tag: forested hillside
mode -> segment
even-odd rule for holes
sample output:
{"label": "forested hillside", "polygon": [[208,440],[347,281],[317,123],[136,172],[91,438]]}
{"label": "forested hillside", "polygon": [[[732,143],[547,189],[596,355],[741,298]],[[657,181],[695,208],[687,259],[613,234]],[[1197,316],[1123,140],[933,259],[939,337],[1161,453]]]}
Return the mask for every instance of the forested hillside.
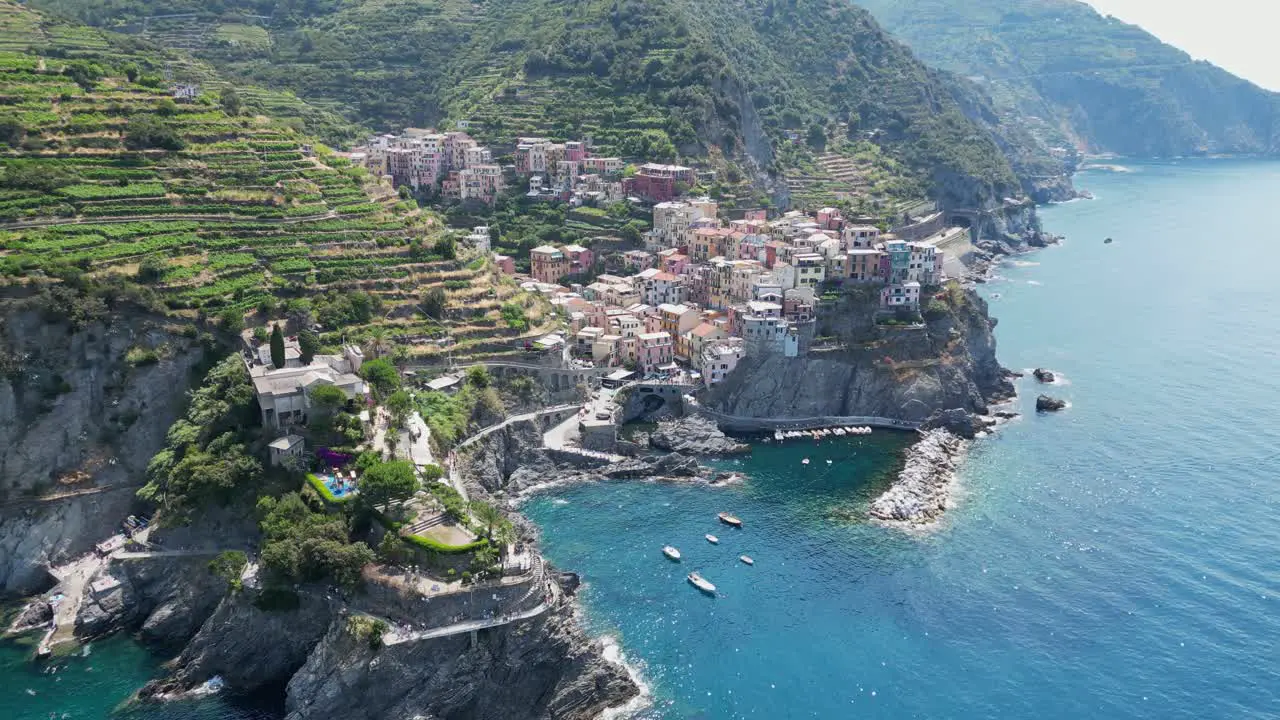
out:
{"label": "forested hillside", "polygon": [[1040,136],[1050,142],[1077,144],[1081,149],[1139,156],[1170,156],[1209,153],[1273,153],[1280,150],[1280,97],[1159,41],[1141,28],[1101,15],[1085,4],[1074,0],[856,0],[872,11],[888,30],[909,43],[924,61],[973,78],[993,96],[1002,112],[1029,116]]}
{"label": "forested hillside", "polygon": [[[693,155],[753,159],[753,166],[775,178],[792,177],[791,191],[818,196],[842,188],[885,197],[916,198],[932,193],[953,204],[984,202],[1019,190],[1011,166],[992,138],[992,125],[971,121],[954,97],[958,80],[925,68],[906,48],[888,38],[866,12],[841,0],[373,0],[304,3],[234,0],[199,5],[146,0],[41,0],[41,4],[90,21],[188,49],[235,77],[294,92],[306,99],[383,130],[469,120],[471,133],[499,146],[522,134],[542,133],[562,138],[589,136],[606,152],[659,159]],[[152,18],[190,11],[187,17]]]}

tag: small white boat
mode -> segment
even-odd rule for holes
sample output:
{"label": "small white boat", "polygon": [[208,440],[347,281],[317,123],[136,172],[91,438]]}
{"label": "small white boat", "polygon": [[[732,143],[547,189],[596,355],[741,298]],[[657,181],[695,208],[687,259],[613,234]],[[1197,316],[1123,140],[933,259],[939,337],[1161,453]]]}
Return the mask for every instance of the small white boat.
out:
{"label": "small white boat", "polygon": [[803,465],[808,465],[810,462],[811,461],[807,458],[805,458],[801,461]]}
{"label": "small white boat", "polygon": [[833,462],[831,459],[827,459],[829,460],[826,460],[826,464],[830,465],[834,463]]}
{"label": "small white boat", "polygon": [[688,581],[704,593],[711,594],[715,594],[716,590],[715,585],[711,583],[704,578],[697,572],[692,572],[687,577]]}
{"label": "small white boat", "polygon": [[708,542],[712,544],[719,544],[719,539],[714,535],[710,534],[706,534],[705,537]]}
{"label": "small white boat", "polygon": [[668,545],[663,547],[662,552],[669,559],[677,562],[681,560],[681,555],[677,548]]}
{"label": "small white boat", "polygon": [[739,556],[740,561],[747,565],[752,566],[754,565],[754,560],[750,557],[746,555]]}

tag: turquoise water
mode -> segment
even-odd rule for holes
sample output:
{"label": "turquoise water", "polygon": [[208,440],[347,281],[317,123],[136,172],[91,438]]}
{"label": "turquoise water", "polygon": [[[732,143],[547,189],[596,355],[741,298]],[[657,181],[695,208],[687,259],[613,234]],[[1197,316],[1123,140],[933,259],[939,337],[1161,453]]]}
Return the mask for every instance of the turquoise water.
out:
{"label": "turquoise water", "polygon": [[[622,483],[579,487],[531,501],[526,510],[543,528],[545,549],[558,565],[582,572],[593,631],[615,638],[652,688],[654,718],[916,717],[921,718],[1280,718],[1280,409],[1280,289],[1273,266],[1275,230],[1269,211],[1280,194],[1280,163],[1208,162],[1133,166],[1131,173],[1085,173],[1078,181],[1098,198],[1047,209],[1045,225],[1069,241],[1002,269],[1005,279],[989,285],[1002,362],[1013,368],[1049,367],[1066,378],[1048,391],[1072,403],[1060,415],[1034,415],[1035,382],[1020,383],[1023,417],[975,445],[963,472],[963,495],[942,529],[921,538],[842,519],[839,510],[859,509],[880,484],[891,439],[759,449],[741,465],[748,483],[730,490]],[[715,599],[700,596],[682,577],[698,568],[723,592]],[[721,508],[741,513],[747,528],[735,532],[714,521]],[[664,543],[677,544],[687,558],[677,567],[658,554]],[[757,559],[753,569],[735,562],[743,552]],[[707,531],[720,536],[718,548],[701,539]]]}
{"label": "turquoise water", "polygon": [[126,637],[118,637],[91,644],[87,656],[82,651],[73,656],[37,663],[31,661],[31,645],[23,643],[11,642],[0,643],[0,717],[4,720],[49,720],[54,717],[75,720],[263,720],[271,716],[265,712],[239,708],[217,699],[182,703],[129,705],[125,703],[144,684],[159,673],[158,660],[139,645]]}

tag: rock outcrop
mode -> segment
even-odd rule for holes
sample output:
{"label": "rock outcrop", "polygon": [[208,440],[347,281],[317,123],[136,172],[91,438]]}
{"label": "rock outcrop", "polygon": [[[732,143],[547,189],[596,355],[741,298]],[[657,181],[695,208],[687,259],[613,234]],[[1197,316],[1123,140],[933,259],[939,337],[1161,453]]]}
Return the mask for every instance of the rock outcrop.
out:
{"label": "rock outcrop", "polygon": [[672,422],[662,423],[649,437],[649,444],[653,447],[661,450],[691,455],[737,454],[750,452],[750,446],[736,441],[726,436],[717,426],[714,421],[699,415],[694,415]]}
{"label": "rock outcrop", "polygon": [[1033,371],[1033,375],[1038,382],[1047,384],[1055,382],[1056,378],[1053,372],[1042,368],[1037,368]]}
{"label": "rock outcrop", "polygon": [[927,419],[921,427],[924,430],[943,429],[961,438],[970,440],[975,438],[978,433],[987,430],[994,422],[961,409],[939,410]]}
{"label": "rock outcrop", "polygon": [[345,619],[334,622],[302,667],[288,683],[287,720],[380,720],[384,718],[471,718],[475,720],[505,720],[517,718],[549,718],[583,720],[597,717],[603,709],[624,703],[639,691],[622,667],[605,661],[601,644],[586,637],[566,605],[529,620],[478,632],[474,646],[468,634],[377,648],[348,631]]}
{"label": "rock outcrop", "polygon": [[[193,636],[218,605],[227,590],[227,583],[208,569],[209,556],[113,560],[91,578],[76,618],[76,636],[80,638],[100,637],[119,631],[137,631],[142,639],[152,644],[169,647],[180,646]],[[100,592],[94,590],[95,582],[111,587]]]}
{"label": "rock outcrop", "polygon": [[956,465],[963,453],[965,442],[945,430],[937,429],[925,433],[920,441],[908,449],[905,464],[894,484],[871,504],[869,514],[873,519],[889,524],[911,528],[925,526],[936,522],[945,511],[949,503]]}
{"label": "rock outcrop", "polygon": [[988,317],[986,302],[970,291],[946,292],[948,310],[929,318],[918,327],[885,327],[872,324],[875,299],[869,294],[861,299],[847,294],[841,305],[824,310],[818,334],[839,337],[844,347],[792,359],[775,355],[747,356],[731,376],[707,393],[703,403],[710,408],[731,415],[764,418],[796,418],[830,416],[873,416],[922,421],[938,410],[955,408],[986,415],[989,402],[1011,396],[1014,390],[995,356],[994,320]]}
{"label": "rock outcrop", "polygon": [[1066,407],[1067,403],[1065,401],[1042,394],[1036,398],[1036,408],[1038,412],[1056,412]]}
{"label": "rock outcrop", "polygon": [[238,692],[252,692],[263,688],[282,685],[307,661],[308,656],[324,636],[341,608],[340,602],[320,588],[294,594],[287,590],[261,595],[250,590],[225,597],[191,640],[174,663],[176,670],[170,677],[149,684],[143,692],[143,696],[158,696],[190,690],[214,676],[221,676],[228,686]]}

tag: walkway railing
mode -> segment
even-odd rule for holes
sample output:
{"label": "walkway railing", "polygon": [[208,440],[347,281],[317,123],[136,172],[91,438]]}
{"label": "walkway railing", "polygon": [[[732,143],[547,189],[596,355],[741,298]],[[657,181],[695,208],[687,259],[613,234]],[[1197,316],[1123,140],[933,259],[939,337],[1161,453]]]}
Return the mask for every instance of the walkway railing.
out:
{"label": "walkway railing", "polygon": [[921,426],[920,422],[873,416],[821,416],[797,418],[793,417],[757,417],[737,416],[710,409],[686,395],[685,400],[686,407],[739,430],[801,430],[831,427],[864,426],[887,429],[918,430]]}

